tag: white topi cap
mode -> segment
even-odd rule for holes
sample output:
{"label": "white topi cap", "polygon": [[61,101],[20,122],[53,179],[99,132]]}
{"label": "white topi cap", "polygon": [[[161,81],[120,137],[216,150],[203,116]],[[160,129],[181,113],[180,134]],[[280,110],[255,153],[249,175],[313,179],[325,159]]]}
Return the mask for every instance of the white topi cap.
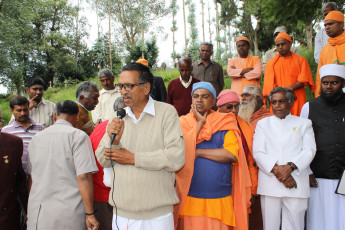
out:
{"label": "white topi cap", "polygon": [[320,79],[321,79],[326,76],[336,76],[345,79],[345,66],[337,64],[326,64],[328,65],[324,65],[319,69]]}

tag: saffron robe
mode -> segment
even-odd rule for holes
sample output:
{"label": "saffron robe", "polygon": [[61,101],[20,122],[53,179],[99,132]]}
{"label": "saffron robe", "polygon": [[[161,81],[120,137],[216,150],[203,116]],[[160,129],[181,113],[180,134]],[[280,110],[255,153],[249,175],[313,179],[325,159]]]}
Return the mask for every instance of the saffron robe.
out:
{"label": "saffron robe", "polygon": [[273,115],[266,107],[264,104],[259,110],[253,113],[250,119],[250,124],[252,127],[255,132],[255,130],[256,126],[259,120],[264,119],[262,118],[268,117]]}
{"label": "saffron robe", "polygon": [[[227,70],[228,75],[232,78],[231,89],[231,90],[235,91],[239,96],[240,94],[241,96],[243,87],[247,85],[256,85],[260,87],[260,80],[263,70],[263,68],[262,63],[260,58],[261,57],[248,55],[247,58],[239,58],[241,57],[234,58],[229,60]],[[240,76],[241,71],[246,68],[255,68],[244,75],[244,78]],[[232,69],[231,66],[235,66],[236,69]]]}
{"label": "saffron robe", "polygon": [[[309,85],[311,91],[313,92],[315,87],[314,81],[312,77],[311,71],[307,60],[303,57],[291,52],[292,56],[282,57],[278,54],[272,59],[267,63],[264,79],[263,94],[264,97],[269,95],[272,90],[276,87],[289,87],[297,82],[304,83],[304,87],[305,86]],[[305,88],[303,87],[293,91],[296,97],[293,107],[290,111],[292,115],[299,116],[301,110],[303,106],[306,102],[306,95]]]}
{"label": "saffron robe", "polygon": [[[197,121],[192,111],[185,116],[180,117],[180,120],[185,143],[185,166],[176,173],[176,187],[177,193],[180,199],[180,203],[174,206],[175,228],[178,224],[178,218],[186,200],[189,190],[194,169],[194,162],[195,158],[196,144],[206,140],[210,140],[213,134],[221,130],[232,130],[235,132],[239,146],[242,146],[241,136],[234,114],[230,113],[220,113],[212,111],[207,117],[207,120],[200,132],[198,138],[196,137],[197,129]],[[250,192],[251,186],[250,177],[244,153],[243,148],[239,148],[238,165],[232,165],[232,191],[231,193],[233,198],[236,222],[237,226],[232,229],[248,229],[248,209],[250,206],[251,190]]]}
{"label": "saffron robe", "polygon": [[345,65],[345,29],[344,32],[340,35],[336,37],[332,38],[331,37],[328,39],[328,43],[322,48],[318,65],[318,68],[316,78],[316,83],[315,98],[316,98],[321,95],[320,94],[321,86],[321,82],[319,73],[319,69],[324,65],[329,64],[336,64]]}

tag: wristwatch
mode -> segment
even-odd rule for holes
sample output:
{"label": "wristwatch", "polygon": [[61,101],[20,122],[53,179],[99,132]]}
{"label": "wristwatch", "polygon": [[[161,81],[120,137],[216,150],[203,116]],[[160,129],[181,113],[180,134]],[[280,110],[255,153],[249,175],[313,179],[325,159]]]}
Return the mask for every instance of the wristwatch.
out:
{"label": "wristwatch", "polygon": [[292,162],[288,162],[287,164],[291,167],[292,171],[296,170],[295,169],[292,164]]}

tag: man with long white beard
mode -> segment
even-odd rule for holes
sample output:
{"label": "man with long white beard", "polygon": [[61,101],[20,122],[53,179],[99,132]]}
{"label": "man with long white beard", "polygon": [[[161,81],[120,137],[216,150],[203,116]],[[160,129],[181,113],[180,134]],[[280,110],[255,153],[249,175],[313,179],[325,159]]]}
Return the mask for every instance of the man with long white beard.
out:
{"label": "man with long white beard", "polygon": [[262,89],[259,87],[255,85],[246,85],[242,90],[242,100],[240,108],[239,113],[238,115],[244,120],[250,123],[253,128],[253,130],[255,130],[257,122],[263,118],[267,117],[272,116],[272,113],[268,110],[264,104],[263,99]]}

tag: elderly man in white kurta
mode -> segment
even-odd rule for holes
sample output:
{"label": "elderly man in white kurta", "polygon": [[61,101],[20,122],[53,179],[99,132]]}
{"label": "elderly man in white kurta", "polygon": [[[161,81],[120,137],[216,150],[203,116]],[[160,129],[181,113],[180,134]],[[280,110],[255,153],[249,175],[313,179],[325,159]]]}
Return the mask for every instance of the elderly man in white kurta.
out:
{"label": "elderly man in white kurta", "polygon": [[29,197],[28,210],[28,230],[66,229],[81,230],[90,229],[97,230],[99,225],[94,215],[95,211],[93,208],[93,186],[92,173],[98,171],[93,152],[90,140],[86,133],[71,126],[76,124],[78,112],[78,107],[76,103],[67,100],[57,103],[56,108],[57,121],[51,126],[34,136],[28,148],[29,158],[28,171],[29,175],[29,188],[31,186]]}
{"label": "elderly man in white kurta", "polygon": [[253,155],[259,167],[258,186],[257,193],[261,195],[261,202],[264,230],[276,230],[281,228],[283,230],[304,230],[304,217],[307,207],[308,197],[310,196],[308,168],[315,155],[316,149],[315,141],[311,121],[289,114],[294,101],[294,95],[290,89],[278,87],[271,92],[269,97],[272,107],[275,116],[268,117],[259,121],[256,127],[253,144]]}

